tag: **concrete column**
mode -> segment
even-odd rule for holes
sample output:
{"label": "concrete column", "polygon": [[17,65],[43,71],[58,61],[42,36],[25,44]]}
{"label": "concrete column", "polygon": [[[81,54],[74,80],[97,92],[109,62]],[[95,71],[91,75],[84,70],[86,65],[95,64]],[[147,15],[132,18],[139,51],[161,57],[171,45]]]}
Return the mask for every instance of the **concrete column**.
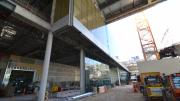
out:
{"label": "concrete column", "polygon": [[85,54],[83,49],[81,49],[80,52],[80,88],[81,94],[85,93]]}
{"label": "concrete column", "polygon": [[38,96],[38,101],[44,101],[46,88],[47,81],[49,68],[50,60],[52,46],[53,40],[53,34],[54,33],[50,32],[49,31],[48,36],[46,47],[45,56],[43,64],[43,71],[42,72],[40,86],[40,90]]}
{"label": "concrete column", "polygon": [[118,75],[119,87],[121,85],[120,76],[120,71],[118,67],[117,68]]}

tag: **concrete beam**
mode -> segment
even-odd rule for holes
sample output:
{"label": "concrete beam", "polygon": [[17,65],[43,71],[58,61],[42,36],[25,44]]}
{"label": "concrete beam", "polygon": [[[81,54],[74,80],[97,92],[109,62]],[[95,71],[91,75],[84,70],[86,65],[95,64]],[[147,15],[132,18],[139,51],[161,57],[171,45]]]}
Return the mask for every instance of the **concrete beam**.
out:
{"label": "concrete beam", "polygon": [[148,0],[148,4],[145,5],[140,7],[137,7],[133,9],[131,9],[123,13],[119,12],[116,12],[118,13],[112,16],[114,17],[110,17],[106,18],[106,24],[112,23],[113,22],[126,17],[131,15],[142,11],[149,8],[154,6],[155,5],[160,3],[164,1],[167,1],[165,0],[157,0],[153,2],[150,1],[152,0]]}
{"label": "concrete beam", "polygon": [[77,55],[72,55],[70,56],[69,56],[55,60],[56,61],[62,62],[66,62],[73,61],[77,59]]}

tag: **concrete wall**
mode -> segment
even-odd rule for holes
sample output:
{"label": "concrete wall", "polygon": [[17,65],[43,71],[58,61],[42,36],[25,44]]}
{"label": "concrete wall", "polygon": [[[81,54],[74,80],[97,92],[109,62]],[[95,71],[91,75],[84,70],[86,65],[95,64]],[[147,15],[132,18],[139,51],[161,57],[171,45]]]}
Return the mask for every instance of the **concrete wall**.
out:
{"label": "concrete wall", "polygon": [[139,67],[139,71],[140,73],[145,72],[159,72],[164,73],[168,75],[169,74],[180,72],[180,59],[174,58],[166,58],[168,59],[163,59],[155,61],[156,60],[143,62],[138,62],[137,65]]}
{"label": "concrete wall", "polygon": [[[48,79],[48,81],[56,82],[71,81],[80,81],[80,68],[78,67],[66,65],[61,64],[57,63],[52,63],[51,61],[50,65]],[[19,56],[12,55],[10,58],[11,60],[11,62],[8,68],[10,71],[15,69],[27,71],[33,71],[35,72],[33,81],[40,81],[42,73],[42,66],[43,62],[44,61],[35,59],[27,58]],[[0,61],[0,69],[2,68],[6,69],[7,65],[7,61],[6,63],[2,61]],[[4,76],[2,75],[4,74],[0,73],[1,77],[0,75],[0,80],[2,80]],[[3,72],[2,70],[1,72]]]}
{"label": "concrete wall", "polygon": [[74,66],[62,65],[64,64],[51,63],[50,66],[48,78],[48,81],[58,82],[69,81],[80,81],[80,68]]}
{"label": "concrete wall", "polygon": [[[80,69],[78,67],[66,65],[61,64],[57,63],[52,63],[51,61],[49,69],[48,81],[60,82],[65,81],[79,81],[80,79]],[[40,78],[42,71],[42,67],[43,61],[41,60],[33,59],[17,56],[11,56],[11,58],[15,63],[16,61],[16,67],[29,67],[36,71],[35,80],[38,80],[39,81],[41,77]]]}
{"label": "concrete wall", "polygon": [[0,69],[3,69],[7,67],[8,62],[8,58],[6,57],[4,57],[0,59]]}
{"label": "concrete wall", "polygon": [[2,57],[0,52],[0,86],[2,84],[4,77],[5,71],[6,73],[6,68],[8,64],[8,59],[6,57]]}

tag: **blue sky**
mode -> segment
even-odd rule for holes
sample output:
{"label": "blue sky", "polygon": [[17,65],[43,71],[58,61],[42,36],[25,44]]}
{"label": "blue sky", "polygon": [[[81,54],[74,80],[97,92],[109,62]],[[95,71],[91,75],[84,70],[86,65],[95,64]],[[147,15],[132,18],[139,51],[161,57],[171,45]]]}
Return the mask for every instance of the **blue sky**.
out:
{"label": "blue sky", "polygon": [[[151,8],[144,11],[144,13],[149,22],[153,35],[155,39],[156,44],[158,49],[160,49],[164,47],[170,46],[171,44],[180,42],[180,27],[179,29],[180,23],[180,12],[177,10],[180,10],[180,5],[179,7],[180,1],[180,0],[168,0]],[[140,43],[137,32],[134,17],[135,19],[136,14],[131,16],[130,16],[115,22],[108,25],[108,30],[110,33],[109,37],[110,43],[111,56],[118,56],[121,62],[122,61],[127,61],[131,59],[131,57],[138,56],[142,59],[143,58]],[[168,29],[168,32],[165,37],[163,41],[162,40],[164,34],[167,29]]]}

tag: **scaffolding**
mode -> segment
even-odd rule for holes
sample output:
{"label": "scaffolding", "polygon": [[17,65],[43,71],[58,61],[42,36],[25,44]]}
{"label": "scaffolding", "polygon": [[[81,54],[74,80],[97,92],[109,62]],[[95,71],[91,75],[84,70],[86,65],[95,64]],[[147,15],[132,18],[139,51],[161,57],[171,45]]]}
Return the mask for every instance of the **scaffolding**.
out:
{"label": "scaffolding", "polygon": [[156,45],[151,29],[147,19],[146,18],[144,13],[141,13],[137,15],[135,19],[137,29],[140,41],[140,43],[141,45],[144,58],[145,61],[150,60],[155,60],[159,59],[159,55]]}

